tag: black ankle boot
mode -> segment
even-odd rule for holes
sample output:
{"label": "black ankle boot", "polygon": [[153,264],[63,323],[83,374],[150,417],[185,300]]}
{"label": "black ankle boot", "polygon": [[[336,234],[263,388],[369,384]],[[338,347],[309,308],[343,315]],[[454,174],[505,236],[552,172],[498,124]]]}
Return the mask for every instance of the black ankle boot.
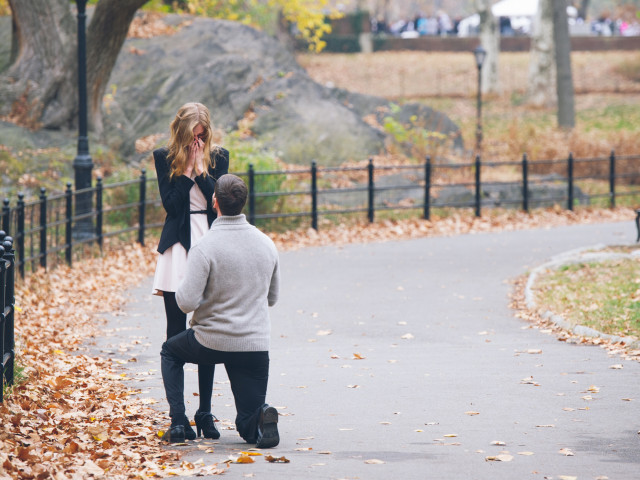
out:
{"label": "black ankle boot", "polygon": [[211,439],[216,439],[220,438],[220,434],[215,425],[214,421],[218,419],[208,412],[203,412],[197,411],[194,418],[196,425],[197,433],[197,437],[199,437],[202,431],[204,437]]}
{"label": "black ankle boot", "polygon": [[162,440],[170,443],[185,443],[185,430],[182,424],[172,425],[169,430],[164,433]]}

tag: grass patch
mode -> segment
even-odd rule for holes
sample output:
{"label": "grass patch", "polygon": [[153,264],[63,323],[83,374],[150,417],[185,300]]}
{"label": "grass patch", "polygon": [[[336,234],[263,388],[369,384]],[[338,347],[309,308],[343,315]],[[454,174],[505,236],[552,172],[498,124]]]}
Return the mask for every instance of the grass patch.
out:
{"label": "grass patch", "polygon": [[[599,262],[585,262],[568,265],[540,276],[535,287],[537,302],[541,308],[561,315],[572,324],[588,326],[606,334],[640,337],[640,258],[626,258]],[[638,247],[619,247],[611,250],[625,253]]]}

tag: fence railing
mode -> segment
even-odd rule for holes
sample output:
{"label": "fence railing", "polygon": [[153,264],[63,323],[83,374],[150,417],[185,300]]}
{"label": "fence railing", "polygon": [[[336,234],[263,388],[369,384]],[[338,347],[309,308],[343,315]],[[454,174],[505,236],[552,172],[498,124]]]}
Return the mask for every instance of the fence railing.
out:
{"label": "fence railing", "polygon": [[[318,229],[321,217],[333,220],[342,216],[362,213],[370,223],[382,212],[412,210],[425,219],[430,219],[433,211],[455,208],[469,208],[479,217],[486,208],[517,208],[526,211],[536,207],[558,205],[569,210],[581,205],[615,207],[620,200],[633,207],[640,205],[640,156],[616,156],[613,151],[608,157],[575,159],[571,154],[567,159],[532,161],[525,155],[516,162],[482,162],[479,156],[473,162],[453,163],[428,157],[422,164],[375,166],[373,161],[354,167],[319,167],[313,161],[309,168],[258,172],[252,167],[238,175],[246,179],[249,191],[246,213],[250,223],[270,228],[297,227],[307,222],[311,228]],[[104,239],[115,236],[133,238],[143,245],[149,232],[163,226],[165,214],[160,201],[155,178],[147,178],[144,169],[139,178],[106,185],[98,178],[95,187],[73,191],[69,183],[62,194],[50,196],[42,188],[38,200],[26,202],[20,193],[15,207],[5,198],[2,210],[2,229],[13,236],[17,271],[24,278],[29,266],[31,271],[64,262],[69,264],[93,248],[102,248]],[[80,198],[90,196],[89,211],[77,212]]]}
{"label": "fence railing", "polygon": [[0,358],[2,363],[0,379],[0,402],[3,402],[4,390],[5,385],[12,385],[14,378],[15,341],[14,338],[14,310],[15,306],[14,289],[14,285],[15,259],[12,242],[12,238],[6,235],[4,231],[0,231]]}

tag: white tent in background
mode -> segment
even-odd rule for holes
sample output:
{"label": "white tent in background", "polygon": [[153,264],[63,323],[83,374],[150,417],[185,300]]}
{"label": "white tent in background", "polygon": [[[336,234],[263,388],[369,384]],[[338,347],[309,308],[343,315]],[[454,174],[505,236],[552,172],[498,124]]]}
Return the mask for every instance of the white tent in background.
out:
{"label": "white tent in background", "polygon": [[532,17],[537,13],[539,0],[501,0],[492,6],[492,12],[495,17]]}
{"label": "white tent in background", "polygon": [[[492,5],[492,12],[495,17],[508,17],[511,21],[512,28],[523,33],[529,33],[531,24],[538,9],[539,0],[502,0]],[[458,26],[459,36],[465,37],[476,35],[480,20],[478,14],[474,14],[462,20]]]}

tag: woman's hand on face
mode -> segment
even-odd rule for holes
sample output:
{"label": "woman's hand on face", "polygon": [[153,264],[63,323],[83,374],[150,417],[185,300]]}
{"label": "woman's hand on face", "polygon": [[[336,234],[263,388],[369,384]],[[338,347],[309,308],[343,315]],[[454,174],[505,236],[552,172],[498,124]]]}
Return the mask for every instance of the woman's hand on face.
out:
{"label": "woman's hand on face", "polygon": [[201,175],[204,171],[204,144],[203,140],[196,136],[190,147],[190,153],[189,157],[191,165],[195,169],[196,175]]}

